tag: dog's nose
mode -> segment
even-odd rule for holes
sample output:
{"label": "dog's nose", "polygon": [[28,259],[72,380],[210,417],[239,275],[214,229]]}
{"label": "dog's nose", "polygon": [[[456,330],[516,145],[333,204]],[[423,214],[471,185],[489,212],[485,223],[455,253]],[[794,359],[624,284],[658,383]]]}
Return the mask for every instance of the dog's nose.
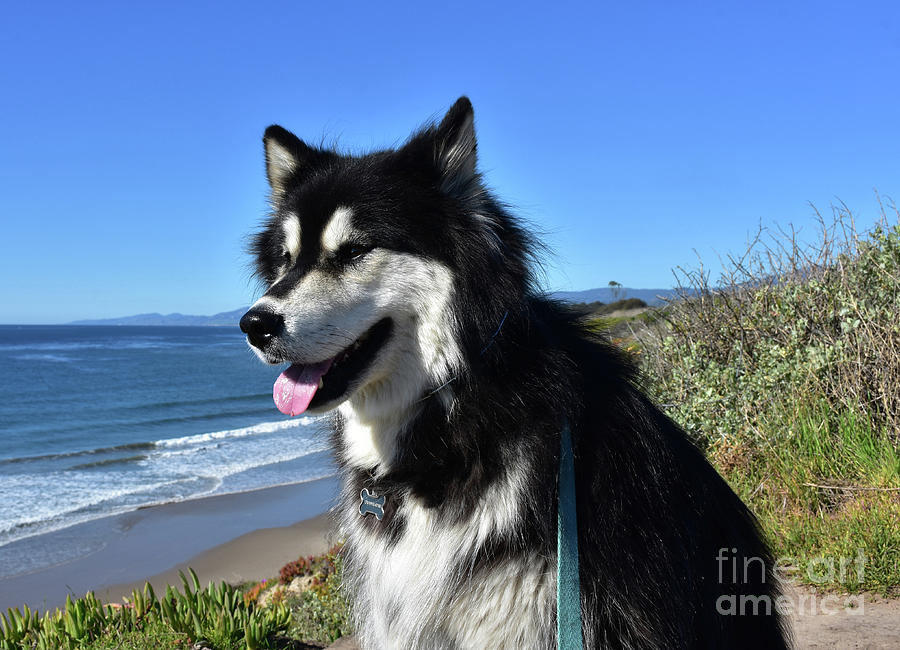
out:
{"label": "dog's nose", "polygon": [[244,314],[240,321],[240,329],[247,335],[249,340],[252,345],[260,349],[265,348],[276,334],[282,331],[284,324],[284,319],[281,315],[273,312],[259,309],[252,309]]}

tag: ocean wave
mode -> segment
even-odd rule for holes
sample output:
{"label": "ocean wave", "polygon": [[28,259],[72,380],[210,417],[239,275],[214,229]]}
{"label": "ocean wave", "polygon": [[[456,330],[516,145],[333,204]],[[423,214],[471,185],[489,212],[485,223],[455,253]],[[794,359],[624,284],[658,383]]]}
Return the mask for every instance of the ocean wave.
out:
{"label": "ocean wave", "polygon": [[[17,540],[58,530],[82,523],[135,510],[141,507],[169,501],[178,501],[194,495],[198,497],[208,495],[221,485],[221,480],[207,477],[185,477],[167,481],[151,486],[139,486],[121,487],[126,481],[117,482],[117,486],[86,492],[77,485],[69,486],[66,492],[68,508],[53,508],[45,504],[21,513],[5,521],[0,520],[0,547]],[[191,484],[195,488],[187,495]]]}
{"label": "ocean wave", "polygon": [[[0,494],[16,495],[14,499],[0,500],[0,545],[90,520],[136,509],[147,505],[202,497],[215,492],[239,491],[269,487],[275,484],[307,480],[328,474],[331,464],[326,452],[330,447],[327,434],[318,417],[303,417],[288,420],[266,421],[247,426],[178,437],[108,446],[88,450],[0,460]],[[23,464],[35,460],[35,466]],[[220,490],[226,480],[229,487]]]}
{"label": "ocean wave", "polygon": [[261,423],[241,428],[193,435],[170,439],[158,440],[154,444],[159,447],[179,447],[206,443],[229,438],[236,438],[277,432],[301,426],[309,426],[321,419],[307,416],[297,419]]}
{"label": "ocean wave", "polygon": [[[18,431],[22,434],[36,433],[46,437],[56,434],[68,435],[95,431],[98,427],[98,421],[104,429],[141,427],[145,429],[153,427],[164,427],[171,428],[175,425],[210,422],[235,418],[251,418],[260,414],[261,408],[259,402],[262,397],[269,397],[267,393],[261,396],[255,395],[214,400],[156,403],[128,407],[118,404],[114,406],[93,409],[90,413],[91,419],[81,415],[86,420],[79,424],[67,423],[57,426],[48,426],[38,419],[18,425]],[[237,408],[226,409],[221,408],[211,412],[176,415],[161,417],[157,411],[166,408],[171,409],[201,407],[217,402],[229,404]],[[85,454],[95,453],[99,450],[88,449],[69,452],[58,452],[62,455]],[[42,459],[46,456],[28,456],[15,459],[0,459],[0,464],[7,461]],[[139,419],[145,413],[150,417]],[[71,398],[70,402],[76,402],[77,398]],[[57,405],[66,401],[58,400]]]}
{"label": "ocean wave", "polygon": [[10,358],[22,361],[36,361],[45,362],[70,363],[80,361],[80,358],[57,354],[53,354],[46,353],[42,354],[29,354],[15,355]]}
{"label": "ocean wave", "polygon": [[219,410],[214,412],[197,414],[155,418],[151,419],[126,422],[127,426],[140,426],[144,427],[160,425],[184,424],[194,422],[205,422],[240,416],[249,416],[253,415],[259,411],[259,406],[251,408],[244,408],[237,410]]}
{"label": "ocean wave", "polygon": [[[76,507],[64,510],[36,512],[30,509],[27,515],[9,520],[0,519],[0,548],[16,541],[65,529],[77,525],[150,507],[171,503],[200,499],[214,495],[240,493],[293,484],[312,482],[334,475],[334,469],[325,463],[318,469],[297,477],[286,478],[277,482],[221,490],[225,478],[259,467],[264,464],[250,464],[223,477],[196,476],[173,480],[151,486],[143,486],[137,489],[123,489],[96,494],[95,498],[79,502]],[[275,460],[265,464],[275,464],[285,461]]]}
{"label": "ocean wave", "polygon": [[[104,508],[103,506],[125,501],[129,498],[143,494],[148,495],[185,482],[194,482],[206,477],[183,477],[160,481],[153,485],[142,485],[126,480],[126,473],[109,473],[106,481],[98,481],[93,475],[75,476],[66,476],[59,472],[51,475],[18,477],[16,482],[20,493],[34,494],[39,492],[47,495],[46,478],[54,479],[53,499],[44,499],[26,506],[26,499],[19,497],[18,508],[13,504],[6,504],[11,511],[5,520],[0,520],[0,535],[8,535],[20,530],[26,530],[64,520],[75,521],[93,518],[89,515],[115,513],[118,508]],[[134,509],[123,503],[125,510]]]}
{"label": "ocean wave", "polygon": [[98,461],[78,464],[69,467],[67,471],[77,471],[81,470],[102,468],[114,465],[126,464],[143,461],[148,459],[149,455],[137,455],[133,456],[106,459]]}
{"label": "ocean wave", "polygon": [[219,405],[223,403],[229,403],[250,400],[257,400],[270,397],[270,392],[258,393],[235,395],[220,396],[198,399],[168,401],[164,402],[156,402],[150,405],[155,408],[166,408],[190,406],[199,406],[211,404]]}
{"label": "ocean wave", "polygon": [[[328,442],[323,430],[316,427],[285,439],[284,432],[313,426],[320,418],[306,417],[291,420],[259,423],[245,427],[153,441],[123,444],[84,451],[5,459],[0,464],[9,466],[31,461],[44,461],[44,470],[34,473],[17,468],[0,474],[0,492],[21,495],[53,494],[54,507],[44,500],[36,507],[56,509],[60,503],[65,510],[73,510],[108,499],[147,489],[153,490],[172,482],[194,477],[213,477],[217,480],[252,468],[292,460],[328,449]],[[105,473],[82,471],[106,467]],[[140,464],[140,469],[115,466]],[[9,519],[0,515],[0,525],[4,524]],[[1,513],[10,510],[0,503]]]}
{"label": "ocean wave", "polygon": [[106,341],[81,341],[63,342],[57,341],[45,342],[0,344],[0,352],[5,351],[62,351],[85,350],[133,350],[156,349],[169,349],[201,346],[206,347],[206,342],[186,341],[174,341],[161,338],[148,337],[139,339],[118,339]]}
{"label": "ocean wave", "polygon": [[34,455],[2,459],[0,459],[0,466],[10,464],[26,463],[31,462],[75,458],[82,456],[87,456],[120,452],[125,451],[131,451],[150,450],[156,447],[155,442],[136,442],[85,450],[38,455]]}
{"label": "ocean wave", "polygon": [[[325,423],[310,417],[288,419],[272,409],[271,395],[272,368],[261,367],[248,351],[242,335],[222,335],[207,329],[34,328],[0,329],[0,366],[14,357],[24,372],[9,372],[3,378],[0,471],[0,543],[155,504],[310,480],[334,471]],[[90,369],[100,375],[80,376]]]}
{"label": "ocean wave", "polygon": [[[309,426],[322,418],[305,416],[295,419],[260,423],[240,428],[198,434],[174,438],[152,441],[128,443],[91,449],[25,456],[0,459],[0,466],[24,463],[49,461],[136,451],[148,451],[156,448],[177,447],[200,444],[230,438],[237,438],[276,432],[302,426]],[[197,420],[216,419],[214,415],[193,416],[153,420],[148,424],[169,423]],[[71,427],[58,431],[74,432],[91,429],[95,426],[84,425],[79,427]],[[249,415],[249,413],[242,411],[218,415]],[[42,434],[52,430],[42,429]],[[142,422],[138,424],[145,425],[149,423]],[[136,423],[130,423],[131,427]]]}

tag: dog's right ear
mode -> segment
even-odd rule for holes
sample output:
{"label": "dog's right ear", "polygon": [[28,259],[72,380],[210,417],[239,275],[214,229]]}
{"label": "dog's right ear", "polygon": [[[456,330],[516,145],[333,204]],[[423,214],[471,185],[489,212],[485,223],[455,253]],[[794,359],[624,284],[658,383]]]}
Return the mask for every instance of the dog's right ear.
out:
{"label": "dog's right ear", "polygon": [[309,166],[315,152],[296,136],[279,125],[272,125],[266,129],[263,138],[265,153],[267,176],[273,195],[279,196],[284,193],[290,179]]}

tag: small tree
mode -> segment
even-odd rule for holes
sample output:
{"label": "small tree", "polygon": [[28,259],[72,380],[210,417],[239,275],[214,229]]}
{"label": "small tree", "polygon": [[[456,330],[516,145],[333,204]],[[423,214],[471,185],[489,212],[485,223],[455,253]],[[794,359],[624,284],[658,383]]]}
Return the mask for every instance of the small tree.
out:
{"label": "small tree", "polygon": [[620,299],[621,289],[622,285],[618,282],[613,280],[609,281],[608,285],[612,292],[612,302],[618,301]]}

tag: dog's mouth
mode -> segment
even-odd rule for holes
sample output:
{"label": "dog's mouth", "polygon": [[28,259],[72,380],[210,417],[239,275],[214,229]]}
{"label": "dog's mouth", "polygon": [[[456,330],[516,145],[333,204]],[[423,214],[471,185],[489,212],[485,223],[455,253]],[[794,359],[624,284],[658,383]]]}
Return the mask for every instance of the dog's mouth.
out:
{"label": "dog's mouth", "polygon": [[333,402],[345,396],[353,384],[366,370],[389,337],[392,329],[392,322],[388,317],[379,321],[364,333],[351,345],[335,356],[317,363],[305,364],[294,363],[279,376],[273,387],[273,397],[276,405],[281,412],[287,415],[298,415],[311,408],[316,408]]}

